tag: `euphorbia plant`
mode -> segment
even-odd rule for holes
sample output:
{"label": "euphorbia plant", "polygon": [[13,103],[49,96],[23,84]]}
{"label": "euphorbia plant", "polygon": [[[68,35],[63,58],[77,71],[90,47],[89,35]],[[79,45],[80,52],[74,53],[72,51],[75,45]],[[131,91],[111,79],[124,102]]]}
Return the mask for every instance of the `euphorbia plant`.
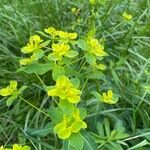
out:
{"label": "euphorbia plant", "polygon": [[[49,98],[49,99],[54,101],[54,105],[49,108],[46,112],[38,108],[31,103],[24,99],[21,95],[22,91],[28,87],[24,86],[17,90],[17,81],[11,81],[9,86],[0,90],[0,94],[3,96],[12,96],[11,102],[8,104],[11,105],[14,99],[20,99],[33,107],[45,115],[51,118],[52,125],[53,129],[53,133],[58,135],[58,136],[63,142],[64,147],[66,146],[66,142],[71,147],[78,150],[82,150],[85,144],[88,148],[87,139],[88,122],[86,119],[88,109],[89,108],[85,107],[86,103],[86,94],[82,95],[84,92],[85,86],[89,83],[90,85],[90,80],[101,80],[104,76],[103,72],[106,68],[106,65],[104,64],[103,59],[108,56],[108,52],[105,51],[104,43],[101,39],[97,39],[94,32],[85,36],[78,37],[78,34],[74,32],[67,32],[55,29],[54,27],[49,27],[42,32],[38,32],[44,37],[40,37],[40,35],[33,35],[29,38],[29,42],[20,51],[26,56],[20,59],[20,67],[17,72],[24,72],[28,74],[36,74],[39,80],[42,84],[42,87]],[[92,98],[96,98],[98,105],[102,102],[107,104],[115,104],[118,100],[118,96],[110,89],[106,89],[108,90],[107,94],[105,91],[101,96],[99,89],[94,88],[88,93]],[[55,81],[53,85],[52,82],[48,83],[43,80],[42,76],[46,76],[48,78],[52,77],[51,81]],[[91,29],[94,31],[96,29]],[[6,101],[10,101],[9,99]]]}

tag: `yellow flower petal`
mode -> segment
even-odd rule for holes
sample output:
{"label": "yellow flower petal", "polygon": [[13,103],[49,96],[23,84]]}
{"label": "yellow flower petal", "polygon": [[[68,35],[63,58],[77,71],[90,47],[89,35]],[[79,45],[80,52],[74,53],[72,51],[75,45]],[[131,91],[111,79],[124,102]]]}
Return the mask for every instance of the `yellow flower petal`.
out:
{"label": "yellow flower petal", "polygon": [[61,130],[65,128],[66,128],[66,124],[64,122],[62,123],[57,124],[54,128],[54,132],[57,133]]}
{"label": "yellow flower petal", "polygon": [[4,96],[8,96],[11,95],[11,90],[8,88],[4,88],[0,90],[0,95]]}
{"label": "yellow flower petal", "polygon": [[132,20],[132,15],[128,14],[127,14],[125,11],[122,15],[124,19],[124,20],[128,21]]}
{"label": "yellow flower petal", "polygon": [[55,89],[52,89],[48,90],[48,96],[57,96],[58,92],[58,90],[54,88]]}
{"label": "yellow flower petal", "polygon": [[58,137],[61,139],[65,139],[69,138],[71,134],[71,130],[69,128],[65,128],[61,130],[58,132]]}

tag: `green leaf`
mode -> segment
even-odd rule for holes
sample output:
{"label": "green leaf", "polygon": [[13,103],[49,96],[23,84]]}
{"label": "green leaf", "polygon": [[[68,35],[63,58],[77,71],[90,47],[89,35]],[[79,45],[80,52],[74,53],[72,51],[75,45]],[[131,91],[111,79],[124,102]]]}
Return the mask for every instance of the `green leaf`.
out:
{"label": "green leaf", "polygon": [[26,66],[22,67],[16,71],[19,72],[24,72],[29,74],[34,73],[41,75],[42,75],[49,71],[50,69],[51,71],[54,66],[54,63],[50,62],[52,63],[47,63],[43,64],[39,63],[33,63]]}
{"label": "green leaf", "polygon": [[110,142],[110,143],[105,144],[105,146],[107,149],[108,150],[123,150],[123,149],[120,144],[114,142]]}
{"label": "green leaf", "polygon": [[97,128],[99,136],[102,138],[104,138],[105,134],[104,133],[103,123],[102,122],[98,122],[97,124]]}
{"label": "green leaf", "polygon": [[136,145],[134,145],[134,146],[129,148],[128,150],[136,150],[141,147],[144,149],[144,146],[149,145],[150,147],[150,141],[149,143],[146,139]]}
{"label": "green leaf", "polygon": [[59,57],[54,53],[50,53],[48,56],[49,61],[50,60],[54,60],[53,61],[59,60]]}
{"label": "green leaf", "polygon": [[77,43],[78,47],[82,49],[83,50],[87,51],[89,48],[89,47],[86,41],[82,39],[78,40]]}
{"label": "green leaf", "polygon": [[73,78],[72,77],[71,82],[74,86],[75,88],[79,88],[80,82],[79,78]]}
{"label": "green leaf", "polygon": [[17,94],[15,94],[11,96],[6,100],[6,105],[8,106],[12,106],[11,105],[16,98],[17,98]]}
{"label": "green leaf", "polygon": [[22,86],[17,92],[18,94],[22,93],[25,89],[27,89],[28,86]]}
{"label": "green leaf", "polygon": [[80,116],[82,120],[86,118],[87,114],[87,112],[86,108],[79,108],[80,112]]}
{"label": "green leaf", "polygon": [[33,56],[33,58],[39,59],[43,57],[44,53],[44,51],[40,49],[39,49],[35,51],[32,56]]}
{"label": "green leaf", "polygon": [[70,114],[73,112],[75,107],[74,106],[74,105],[65,100],[60,100],[59,106],[67,113]]}
{"label": "green leaf", "polygon": [[105,81],[105,77],[103,73],[101,71],[97,70],[96,71],[92,71],[92,72],[86,74],[85,77],[89,79],[100,79],[104,81]]}
{"label": "green leaf", "polygon": [[41,137],[45,137],[46,136],[50,133],[53,133],[53,129],[54,127],[52,123],[48,123],[45,127],[36,129],[35,128],[33,129],[27,129],[26,132],[27,132],[29,136]]}
{"label": "green leaf", "polygon": [[73,58],[77,56],[78,54],[78,52],[73,50],[72,50],[68,52],[66,56],[66,57]]}
{"label": "green leaf", "polygon": [[89,64],[91,64],[95,63],[96,59],[94,55],[91,53],[87,53],[85,54],[86,60]]}
{"label": "green leaf", "polygon": [[105,131],[107,136],[111,135],[110,134],[110,124],[108,119],[106,117],[104,120]]}
{"label": "green leaf", "polygon": [[49,44],[51,40],[48,40],[40,44],[40,46],[45,47]]}
{"label": "green leaf", "polygon": [[63,114],[64,114],[63,110],[59,107],[55,107],[51,106],[48,110],[48,113],[51,117],[52,122],[55,124],[56,124],[60,123],[63,119]]}
{"label": "green leaf", "polygon": [[102,97],[98,92],[95,91],[91,91],[93,92],[89,92],[99,101],[103,98]]}
{"label": "green leaf", "polygon": [[83,131],[82,133],[84,134],[82,134],[84,139],[84,150],[97,150],[98,149],[97,145],[93,139],[92,139],[90,135],[87,131]]}
{"label": "green leaf", "polygon": [[55,66],[52,73],[52,76],[54,80],[57,80],[58,77],[62,75],[65,75],[65,71],[64,67],[60,66]]}
{"label": "green leaf", "polygon": [[74,148],[74,150],[83,150],[84,141],[83,136],[79,133],[74,133],[69,137],[68,141],[69,139],[70,145],[70,146]]}
{"label": "green leaf", "polygon": [[62,150],[71,150],[70,141],[66,140],[63,140],[63,145]]}

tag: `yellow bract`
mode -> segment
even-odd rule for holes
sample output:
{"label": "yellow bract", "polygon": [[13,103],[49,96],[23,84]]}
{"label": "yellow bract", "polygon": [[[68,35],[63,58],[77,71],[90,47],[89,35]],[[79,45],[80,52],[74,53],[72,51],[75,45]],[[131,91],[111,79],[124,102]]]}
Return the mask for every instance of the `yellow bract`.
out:
{"label": "yellow bract", "polygon": [[101,70],[105,70],[106,68],[107,67],[103,64],[96,64],[96,61],[93,65],[93,67],[94,67]]}
{"label": "yellow bract", "polygon": [[13,150],[9,148],[4,148],[4,146],[2,146],[1,145],[0,150]]}
{"label": "yellow bract", "polygon": [[71,12],[74,13],[78,10],[74,7],[72,9],[71,7]]}
{"label": "yellow bract", "polygon": [[14,144],[13,146],[13,150],[30,150],[31,148],[30,147],[25,145],[26,146],[17,145],[19,144]]}
{"label": "yellow bract", "polygon": [[50,28],[44,29],[44,31],[54,37],[58,35],[58,31],[54,28],[52,27],[48,27]]}
{"label": "yellow bract", "polygon": [[0,150],[4,150],[6,149],[2,146],[1,145]]}
{"label": "yellow bract", "polygon": [[30,58],[24,58],[19,61],[21,65],[26,65],[32,63],[32,59]]}
{"label": "yellow bract", "polygon": [[54,128],[54,132],[59,135],[57,136],[62,139],[66,139],[69,138],[72,133],[77,133],[79,132],[81,128],[87,128],[87,126],[85,122],[83,121],[82,120],[80,116],[80,114],[78,109],[76,109],[72,114],[68,116],[69,115],[64,114],[63,119],[63,121],[55,126]]}
{"label": "yellow bract", "polygon": [[11,80],[10,83],[10,85],[5,88],[2,88],[0,91],[0,95],[5,96],[13,95],[15,91],[16,93],[17,89],[17,81],[13,80]]}
{"label": "yellow bract", "polygon": [[43,41],[40,37],[41,36],[35,35],[33,36],[31,36],[29,40],[29,44],[28,42],[27,45],[20,50],[24,53],[32,53],[36,50],[41,48],[43,47],[39,44]]}
{"label": "yellow bract", "polygon": [[113,91],[112,90],[108,90],[108,91],[106,94],[105,91],[102,95],[102,101],[109,104],[114,104],[118,101],[118,97],[114,97]]}
{"label": "yellow bract", "polygon": [[77,33],[71,33],[59,30],[54,29],[56,28],[50,27],[48,29],[44,29],[44,31],[54,37],[56,36],[60,36],[58,37],[65,39],[72,40],[77,38]]}
{"label": "yellow bract", "polygon": [[104,46],[100,44],[99,43],[97,39],[93,38],[89,39],[88,43],[90,47],[92,53],[99,57],[107,56],[108,55],[104,50]]}
{"label": "yellow bract", "polygon": [[52,89],[48,90],[48,95],[51,96],[57,96],[62,100],[67,100],[71,103],[78,103],[80,101],[80,97],[81,91],[75,88],[68,78],[69,77],[63,76],[61,76],[57,79],[56,84]]}
{"label": "yellow bract", "polygon": [[38,60],[38,57],[37,59],[36,55],[33,54],[30,58],[24,58],[19,61],[21,65],[26,65],[31,63],[36,60]]}
{"label": "yellow bract", "polygon": [[67,44],[61,43],[57,43],[59,44],[52,44],[53,53],[57,55],[55,56],[61,57],[59,56],[63,56],[67,54],[70,48],[71,47]]}
{"label": "yellow bract", "polygon": [[60,38],[69,39],[71,39],[72,40],[77,38],[77,33],[70,33],[62,31],[58,31],[58,34]]}
{"label": "yellow bract", "polygon": [[125,20],[128,21],[132,20],[132,15],[131,14],[127,14],[125,11],[122,15]]}

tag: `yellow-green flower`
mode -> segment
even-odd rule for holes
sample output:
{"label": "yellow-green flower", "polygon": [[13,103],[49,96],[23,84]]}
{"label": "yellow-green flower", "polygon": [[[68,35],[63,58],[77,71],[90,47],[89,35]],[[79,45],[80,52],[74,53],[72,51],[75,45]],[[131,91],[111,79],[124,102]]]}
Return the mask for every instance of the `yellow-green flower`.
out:
{"label": "yellow-green flower", "polygon": [[118,96],[115,94],[114,94],[112,90],[108,90],[108,92],[107,93],[103,92],[102,97],[102,101],[109,104],[115,104],[118,100]]}
{"label": "yellow-green flower", "polygon": [[48,27],[50,28],[44,29],[44,31],[54,37],[58,35],[58,31],[53,27]]}
{"label": "yellow-green flower", "polygon": [[61,43],[57,43],[59,44],[52,44],[52,48],[53,52],[54,53],[59,57],[63,56],[67,54],[70,48],[71,47],[67,44]]}
{"label": "yellow-green flower", "polygon": [[106,68],[107,67],[103,64],[97,64],[96,62],[91,65],[96,68],[101,70],[105,70]]}
{"label": "yellow-green flower", "polygon": [[61,38],[72,40],[77,38],[77,33],[70,33],[62,31],[58,31],[58,36]]}
{"label": "yellow-green flower", "polygon": [[60,98],[62,100],[66,100],[70,102],[71,103],[78,103],[80,101],[80,97],[81,91],[75,88],[71,82],[68,78],[69,77],[63,76],[61,76],[57,79],[56,84],[56,85],[51,88],[53,89],[48,90],[48,95],[51,96],[56,96]]}
{"label": "yellow-green flower", "polygon": [[71,12],[74,13],[76,13],[77,10],[74,6],[72,9],[71,7]]}
{"label": "yellow-green flower", "polygon": [[66,139],[69,138],[72,133],[77,133],[83,128],[87,128],[87,124],[83,121],[82,120],[80,116],[80,113],[78,109],[77,109],[70,115],[68,115],[64,114],[63,119],[63,121],[55,126],[54,128],[54,132],[59,135],[57,136],[62,139]]}
{"label": "yellow-green flower", "polygon": [[127,14],[125,11],[122,15],[125,21],[128,21],[132,20],[132,15],[131,14]]}
{"label": "yellow-green flower", "polygon": [[89,0],[89,2],[91,5],[95,5],[96,4],[96,0]]}
{"label": "yellow-green flower", "polygon": [[32,63],[33,60],[30,58],[24,58],[22,59],[18,62],[22,65],[26,65]]}
{"label": "yellow-green flower", "polygon": [[11,80],[10,83],[10,85],[5,88],[2,88],[0,91],[0,95],[5,96],[13,95],[17,90],[17,81],[13,80]]}
{"label": "yellow-green flower", "polygon": [[97,39],[93,38],[92,38],[90,39],[89,39],[88,43],[91,51],[94,55],[100,57],[107,56],[108,55],[104,50],[104,46],[99,43]]}
{"label": "yellow-green flower", "polygon": [[17,145],[19,144],[14,144],[13,146],[13,150],[30,150],[31,148],[30,147],[25,145],[26,146]]}
{"label": "yellow-green flower", "polygon": [[30,58],[26,58],[20,59],[19,63],[20,61],[20,65],[26,65],[31,63],[36,60],[38,60],[38,56],[37,58],[36,55],[33,54]]}
{"label": "yellow-green flower", "polygon": [[73,50],[70,50],[70,46],[68,44],[62,43],[58,43],[56,44],[52,44],[52,47],[53,53],[50,53],[48,56],[49,59],[52,60],[56,60],[54,61],[59,60],[61,60],[63,56],[65,56],[71,58],[76,57],[78,54],[78,52]]}
{"label": "yellow-green flower", "polygon": [[41,42],[43,42],[43,40],[39,37],[41,36],[35,35],[33,36],[31,36],[29,40],[29,44],[28,42],[27,45],[20,50],[24,53],[32,53],[38,49],[42,48]]}
{"label": "yellow-green flower", "polygon": [[2,146],[1,145],[0,150],[13,150],[9,148],[4,148],[4,146]]}

